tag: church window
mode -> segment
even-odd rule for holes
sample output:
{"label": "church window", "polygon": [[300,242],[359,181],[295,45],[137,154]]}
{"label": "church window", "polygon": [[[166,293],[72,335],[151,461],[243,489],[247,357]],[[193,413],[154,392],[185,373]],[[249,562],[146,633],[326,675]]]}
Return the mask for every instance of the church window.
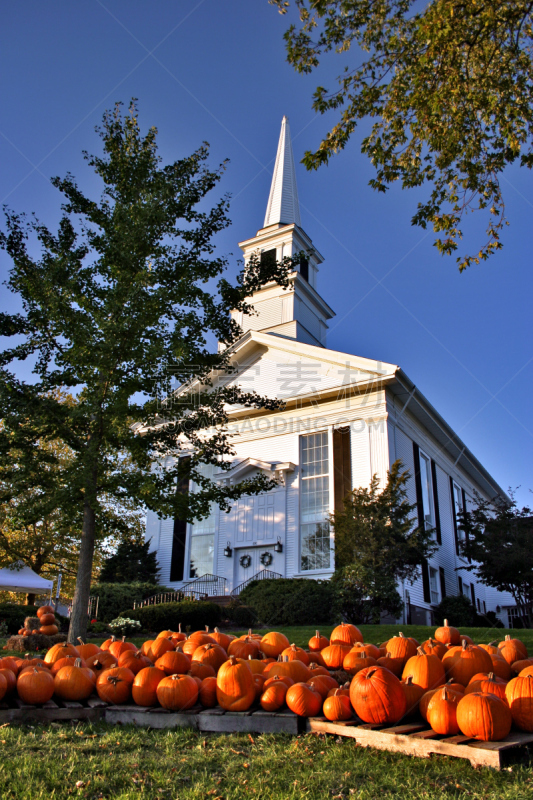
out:
{"label": "church window", "polygon": [[[211,503],[209,515],[203,519],[195,521],[190,528],[191,532],[190,543],[190,561],[189,578],[195,578],[207,574],[212,574],[214,567],[214,545],[216,516],[216,503]],[[214,472],[216,468],[214,465],[201,465],[199,469],[202,473],[206,477],[212,480]]]}
{"label": "church window", "polygon": [[431,468],[431,459],[420,450],[420,472],[424,520],[426,529],[434,528],[435,524],[433,505],[433,492]]}
{"label": "church window", "polygon": [[262,251],[260,258],[261,264],[266,265],[273,266],[276,261],[276,249],[265,250],[267,251]]}
{"label": "church window", "polygon": [[300,274],[308,283],[309,279],[309,262],[307,258],[306,257],[302,257],[300,263]]}
{"label": "church window", "polygon": [[300,526],[300,566],[302,571],[329,569],[331,561],[330,529],[327,519],[330,510],[329,471],[329,448],[327,431],[301,437],[301,481]]}
{"label": "church window", "polygon": [[429,567],[429,575],[431,598],[431,603],[434,605],[438,605],[440,601],[440,596],[438,584],[438,572],[435,568]]}

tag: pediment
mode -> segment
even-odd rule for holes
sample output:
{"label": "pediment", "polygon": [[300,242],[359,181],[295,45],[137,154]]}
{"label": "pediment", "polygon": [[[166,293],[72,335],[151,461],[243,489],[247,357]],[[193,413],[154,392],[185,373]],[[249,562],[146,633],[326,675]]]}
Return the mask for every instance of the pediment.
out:
{"label": "pediment", "polygon": [[241,481],[251,473],[258,471],[266,472],[272,479],[276,479],[283,483],[285,474],[294,471],[295,465],[291,462],[269,462],[249,457],[238,462],[228,470],[220,470],[214,474],[214,480],[228,484],[233,484]]}

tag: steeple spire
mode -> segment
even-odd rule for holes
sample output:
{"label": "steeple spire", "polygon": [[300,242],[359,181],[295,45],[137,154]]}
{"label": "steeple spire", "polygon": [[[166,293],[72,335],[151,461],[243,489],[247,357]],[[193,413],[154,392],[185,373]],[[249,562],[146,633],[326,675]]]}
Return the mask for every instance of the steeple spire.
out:
{"label": "steeple spire", "polygon": [[288,118],[284,116],[282,120],[281,129],[272,181],[264,224],[265,228],[274,224],[294,224],[301,225],[294,163]]}

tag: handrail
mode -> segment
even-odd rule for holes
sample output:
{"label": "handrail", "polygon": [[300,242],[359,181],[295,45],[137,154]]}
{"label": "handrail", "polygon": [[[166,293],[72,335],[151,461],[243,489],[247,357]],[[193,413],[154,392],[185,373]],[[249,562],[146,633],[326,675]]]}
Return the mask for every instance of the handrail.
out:
{"label": "handrail", "polygon": [[255,580],[278,579],[283,577],[282,574],[269,570],[265,569],[260,571],[233,589],[230,594],[233,597],[237,597],[246,586]]}
{"label": "handrail", "polygon": [[203,595],[216,596],[225,595],[226,591],[226,578],[209,573],[208,573],[194,579],[183,585],[183,590],[197,592]]}

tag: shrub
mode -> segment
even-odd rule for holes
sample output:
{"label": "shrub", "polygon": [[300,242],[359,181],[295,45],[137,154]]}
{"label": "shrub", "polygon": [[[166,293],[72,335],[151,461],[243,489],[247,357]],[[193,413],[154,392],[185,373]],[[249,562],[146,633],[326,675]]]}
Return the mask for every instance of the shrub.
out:
{"label": "shrub", "polygon": [[91,596],[98,596],[98,621],[107,623],[117,617],[118,612],[122,609],[127,609],[126,616],[130,616],[135,601],[139,601],[160,593],[171,591],[167,588],[149,583],[136,582],[132,583],[102,583],[91,586]]}
{"label": "shrub", "polygon": [[132,635],[136,633],[139,633],[142,627],[141,623],[137,620],[120,616],[110,622],[108,626],[114,635],[123,636]]}
{"label": "shrub", "polygon": [[203,601],[183,601],[176,603],[168,603],[148,606],[141,608],[121,612],[120,616],[138,620],[141,624],[144,630],[156,632],[167,629],[172,630],[177,630],[180,622],[183,630],[189,627],[191,631],[201,629],[205,626],[214,627],[220,623],[222,616],[221,609],[217,604]]}
{"label": "shrub", "polygon": [[276,625],[311,625],[332,622],[333,589],[329,581],[306,579],[267,579],[269,580],[253,581],[241,592],[240,597],[241,602],[253,609],[260,623],[267,626]]}
{"label": "shrub", "polygon": [[455,627],[470,627],[475,625],[476,619],[476,611],[470,600],[465,595],[451,596],[445,597],[435,609],[434,614],[435,624],[442,625],[445,619],[449,619],[449,624]]}
{"label": "shrub", "polygon": [[403,602],[397,590],[394,578],[386,574],[374,573],[364,566],[359,564],[354,564],[342,568],[336,571],[331,580],[335,595],[335,602],[334,607],[337,615],[345,621],[366,624],[379,624],[382,615],[387,614],[396,619],[401,616],[403,609]]}
{"label": "shrub", "polygon": [[248,606],[240,604],[239,602],[232,602],[227,606],[225,610],[232,624],[239,628],[249,628],[255,626],[258,620],[257,615],[253,609]]}
{"label": "shrub", "polygon": [[20,605],[13,603],[2,603],[0,606],[0,620],[5,621],[7,628],[9,634],[13,635],[17,634],[19,629],[23,627],[25,618],[29,616],[35,616],[37,611],[37,607],[33,605]]}

